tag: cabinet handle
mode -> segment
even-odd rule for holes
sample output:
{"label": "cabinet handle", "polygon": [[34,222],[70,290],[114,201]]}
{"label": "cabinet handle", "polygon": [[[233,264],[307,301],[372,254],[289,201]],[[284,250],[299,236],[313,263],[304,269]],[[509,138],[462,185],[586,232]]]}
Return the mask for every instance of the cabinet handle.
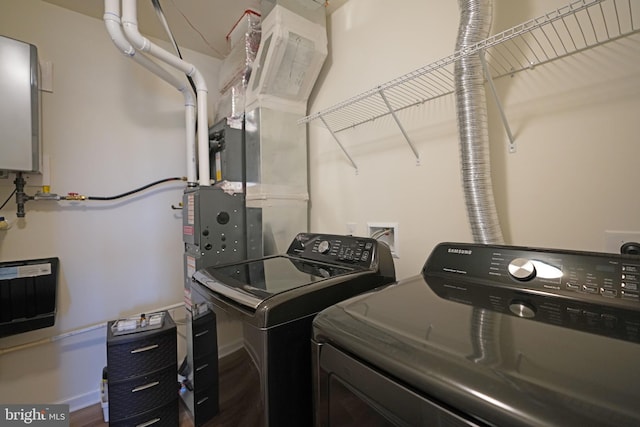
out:
{"label": "cabinet handle", "polygon": [[132,393],[138,392],[146,389],[154,387],[160,384],[160,382],[156,381],[155,382],[149,383],[145,385],[140,386],[133,389],[132,388]]}
{"label": "cabinet handle", "polygon": [[200,332],[196,334],[195,335],[196,338],[198,338],[208,333],[209,331],[210,330],[206,330],[201,332]]}
{"label": "cabinet handle", "polygon": [[154,424],[160,421],[160,418],[156,418],[147,422],[136,425],[136,427],[146,427]]}
{"label": "cabinet handle", "polygon": [[151,350],[159,347],[159,345],[155,344],[156,345],[151,345],[149,346],[136,349],[133,350],[129,353],[134,354]]}
{"label": "cabinet handle", "polygon": [[208,395],[207,397],[204,398],[196,402],[197,405],[200,405],[209,399]]}
{"label": "cabinet handle", "polygon": [[200,366],[195,369],[196,373],[197,372],[208,367],[209,365],[210,364],[206,363],[205,364]]}

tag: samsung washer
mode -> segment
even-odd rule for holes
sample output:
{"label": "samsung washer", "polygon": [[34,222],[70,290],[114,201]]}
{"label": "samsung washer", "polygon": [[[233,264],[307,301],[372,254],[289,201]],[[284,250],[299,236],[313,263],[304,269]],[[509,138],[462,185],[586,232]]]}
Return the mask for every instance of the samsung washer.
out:
{"label": "samsung washer", "polygon": [[[193,319],[196,326],[200,319],[211,319],[215,325],[215,338],[202,331],[203,348],[214,348],[214,355],[194,354],[194,371],[210,372],[191,384],[196,402],[209,407],[210,420],[200,419],[195,424],[253,426],[304,426],[312,424],[311,325],[313,317],[321,310],[340,301],[395,281],[395,271],[389,247],[372,238],[306,233],[296,235],[285,254],[203,269],[195,273],[190,296],[194,307]],[[212,360],[219,360],[217,371],[208,368]]]}
{"label": "samsung washer", "polygon": [[640,368],[640,257],[632,256],[503,246],[444,243],[434,249],[421,274],[342,302],[319,313],[313,322],[315,419],[317,426],[640,426]]}

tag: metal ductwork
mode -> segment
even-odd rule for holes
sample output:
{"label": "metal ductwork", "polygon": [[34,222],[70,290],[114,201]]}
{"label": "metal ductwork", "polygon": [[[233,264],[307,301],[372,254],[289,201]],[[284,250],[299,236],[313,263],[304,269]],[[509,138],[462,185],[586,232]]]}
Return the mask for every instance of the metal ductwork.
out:
{"label": "metal ductwork", "polygon": [[[455,83],[455,94],[460,142],[461,164],[465,199],[473,236],[475,243],[494,244],[503,243],[503,238],[496,210],[492,187],[488,135],[488,119],[482,62],[479,53],[464,56],[455,63],[454,73]],[[458,0],[461,13],[455,51],[459,52],[487,38],[491,27],[493,10],[492,0]]]}
{"label": "metal ductwork", "polygon": [[[454,72],[457,116],[460,140],[461,166],[465,200],[473,236],[475,243],[494,244],[504,243],[495,205],[492,187],[488,130],[488,118],[483,70],[480,53],[475,54],[465,55],[455,63]],[[500,362],[500,318],[495,313],[482,309],[474,308],[471,323],[471,333],[473,352],[469,357],[473,361],[484,364],[494,364]],[[460,52],[487,38],[491,27],[493,11],[492,0],[458,0],[461,15],[455,51]]]}

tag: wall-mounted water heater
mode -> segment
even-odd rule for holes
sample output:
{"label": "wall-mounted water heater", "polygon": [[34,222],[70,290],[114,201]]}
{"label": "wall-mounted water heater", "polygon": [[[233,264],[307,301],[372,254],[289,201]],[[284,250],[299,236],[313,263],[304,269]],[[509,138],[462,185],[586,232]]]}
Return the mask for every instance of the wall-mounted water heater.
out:
{"label": "wall-mounted water heater", "polygon": [[23,172],[39,172],[41,163],[40,148],[40,142],[38,72],[38,56],[36,46],[0,35],[0,170]]}

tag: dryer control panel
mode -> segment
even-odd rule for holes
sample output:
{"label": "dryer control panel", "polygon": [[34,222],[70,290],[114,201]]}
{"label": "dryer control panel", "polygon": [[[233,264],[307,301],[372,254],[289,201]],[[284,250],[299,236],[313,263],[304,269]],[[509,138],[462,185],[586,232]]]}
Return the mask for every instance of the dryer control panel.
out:
{"label": "dryer control panel", "polygon": [[[449,279],[452,283],[460,283],[462,287],[475,283],[529,292],[539,295],[548,295],[602,305],[640,310],[640,256],[508,246],[459,243],[442,243],[435,248],[423,268],[423,275],[427,278],[431,276]],[[520,314],[524,317],[532,316],[530,309],[524,305]]]}
{"label": "dryer control panel", "polygon": [[307,233],[299,233],[292,242],[287,251],[287,255],[323,262],[353,265],[359,266],[365,268],[371,268],[376,266],[377,262],[376,260],[380,251],[385,251],[390,252],[388,247],[371,238],[357,237],[353,236]]}

